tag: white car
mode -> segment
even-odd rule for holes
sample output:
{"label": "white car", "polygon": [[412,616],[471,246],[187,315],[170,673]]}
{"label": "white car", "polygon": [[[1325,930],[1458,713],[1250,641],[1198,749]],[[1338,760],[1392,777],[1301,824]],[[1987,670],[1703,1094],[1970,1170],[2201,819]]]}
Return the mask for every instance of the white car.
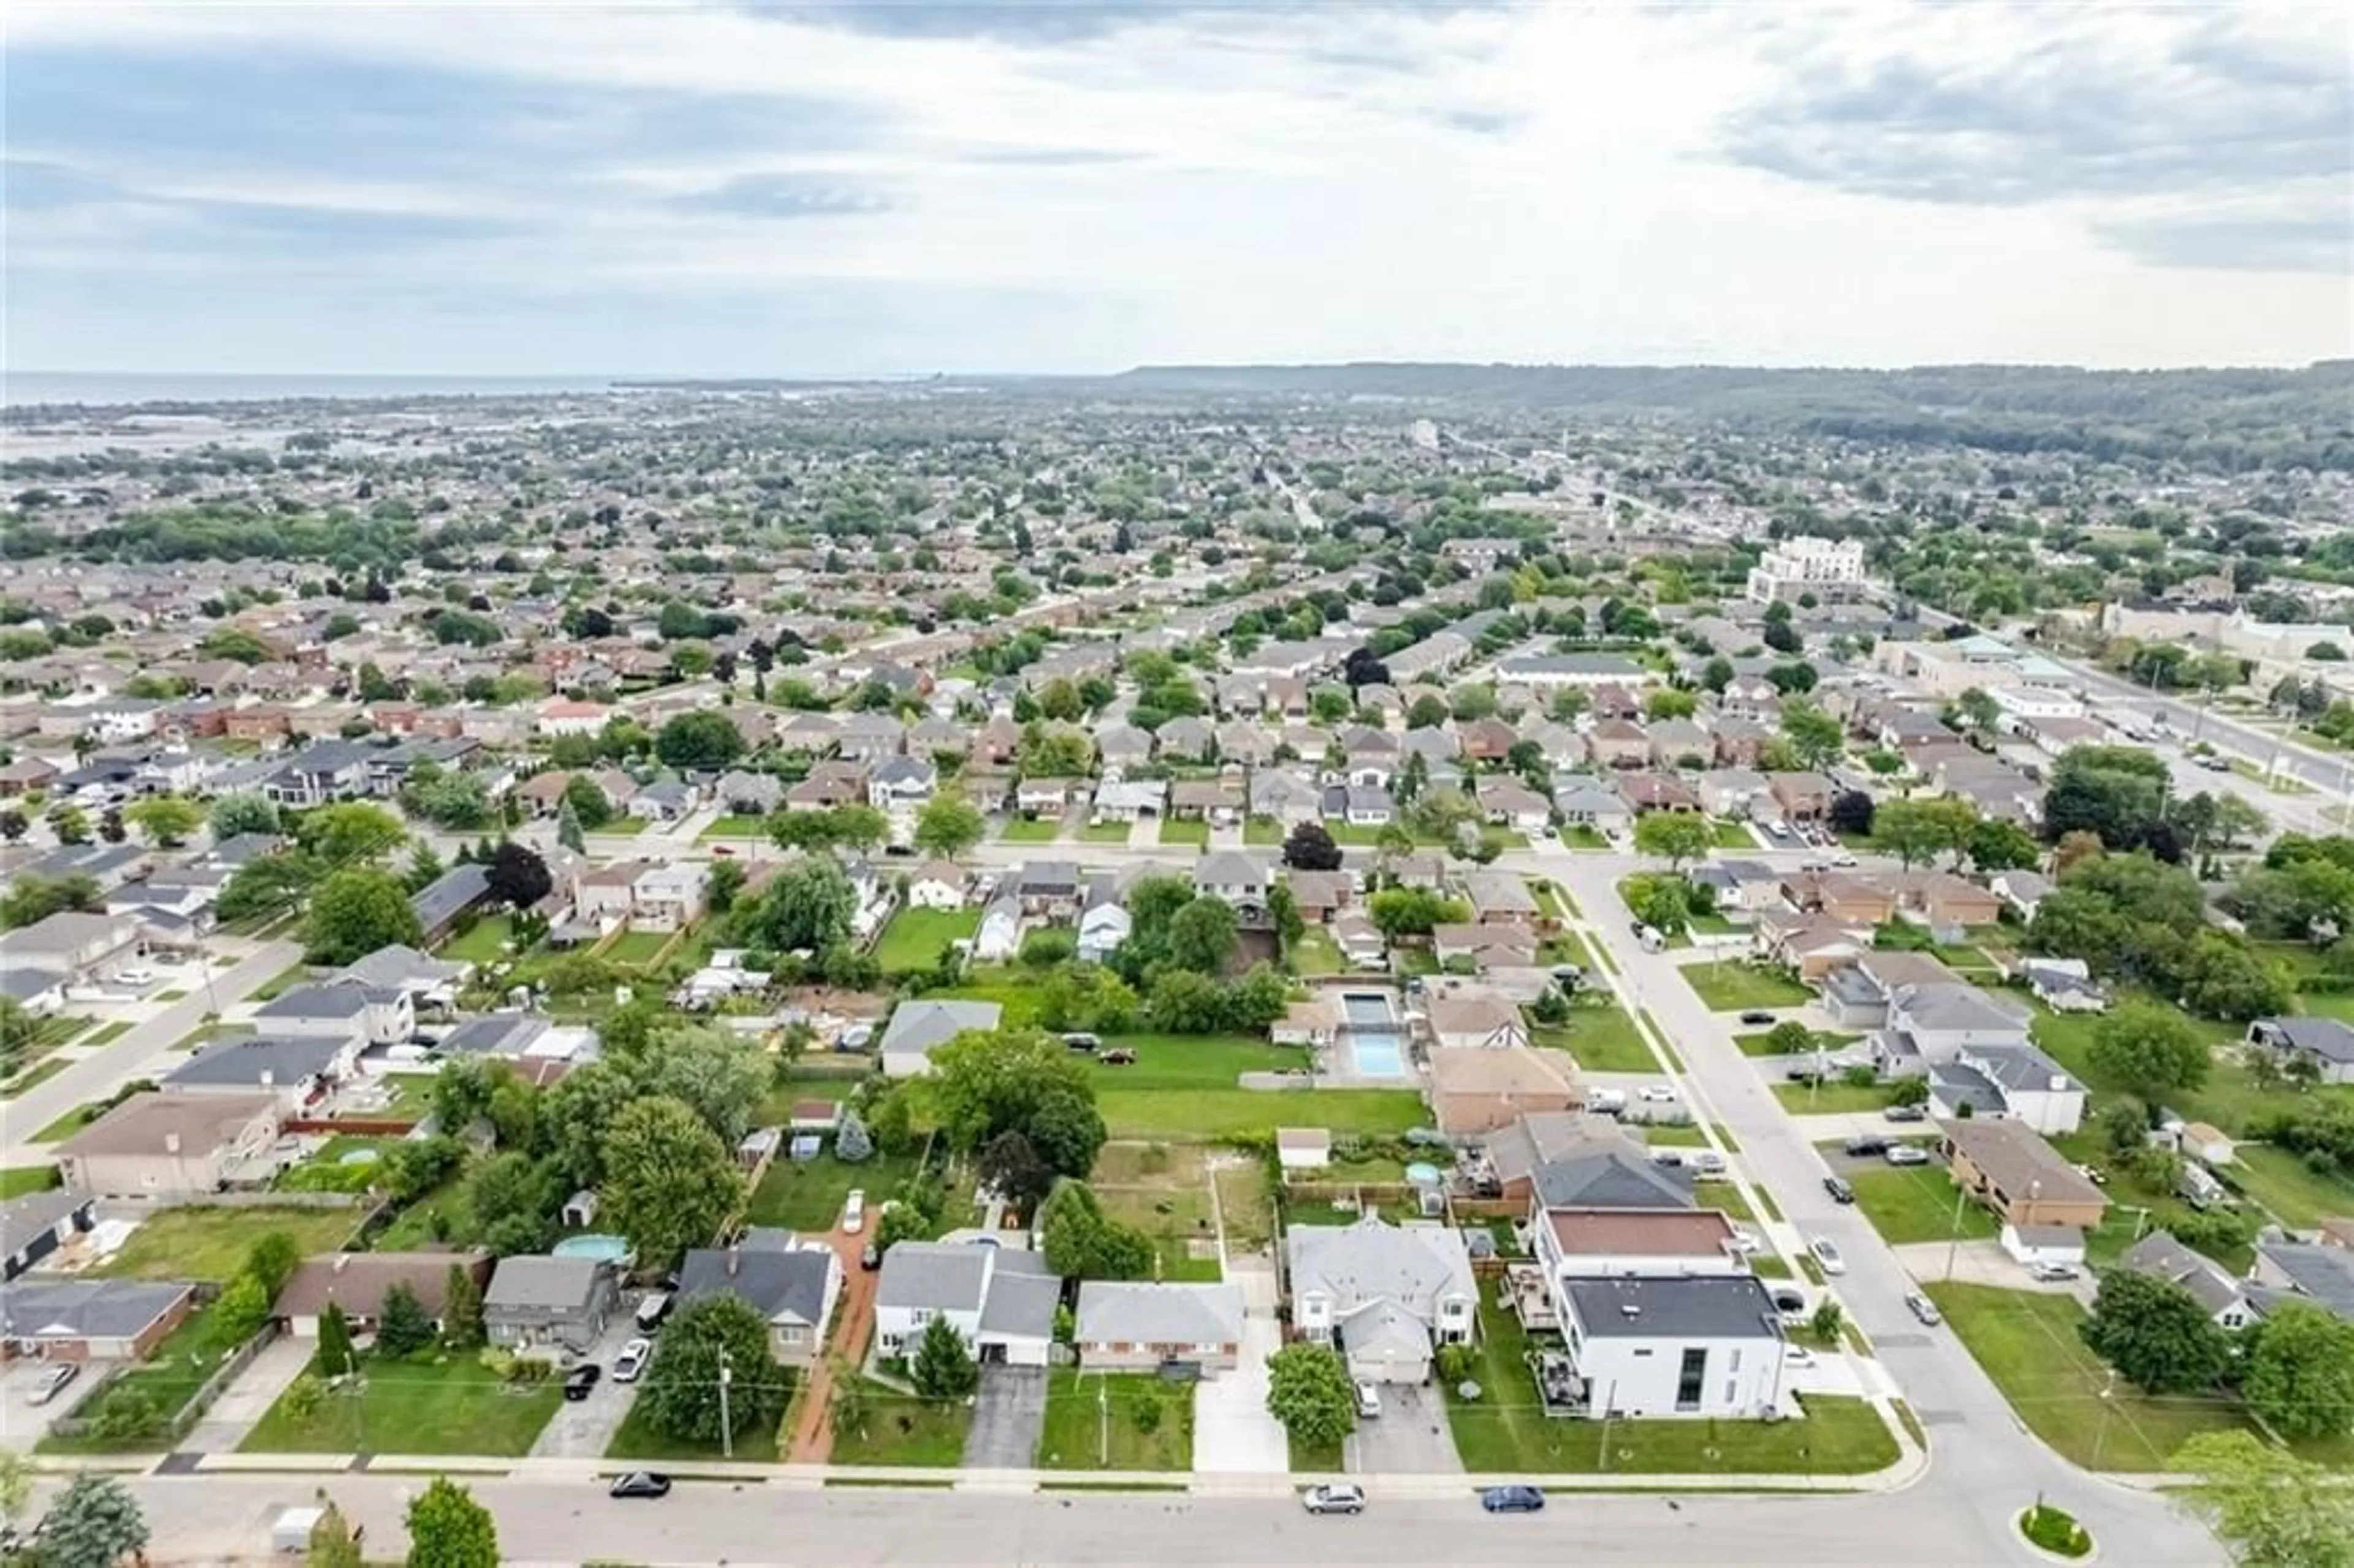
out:
{"label": "white car", "polygon": [[1372,1419],[1380,1417],[1382,1407],[1378,1386],[1371,1381],[1359,1381],[1355,1385],[1358,1414],[1361,1418]]}
{"label": "white car", "polygon": [[652,1348],[651,1341],[643,1338],[633,1338],[627,1341],[613,1363],[612,1373],[615,1382],[622,1383],[633,1383],[641,1376]]}
{"label": "white car", "polygon": [[1833,1242],[1826,1237],[1817,1237],[1809,1243],[1809,1249],[1824,1273],[1832,1276],[1841,1275],[1845,1272],[1843,1257]]}
{"label": "white car", "polygon": [[1811,1351],[1803,1347],[1792,1345],[1786,1347],[1785,1356],[1786,1365],[1794,1368],[1811,1368],[1816,1365],[1816,1358]]}
{"label": "white car", "polygon": [[1639,1091],[1639,1099],[1649,1103],[1673,1103],[1679,1098],[1673,1086],[1661,1084],[1643,1086]]}
{"label": "white car", "polygon": [[1751,1231],[1736,1228],[1734,1232],[1731,1244],[1735,1251],[1744,1255],[1753,1255],[1762,1249],[1763,1243],[1759,1235]]}
{"label": "white car", "polygon": [[855,1234],[863,1231],[865,1221],[865,1195],[863,1190],[854,1190],[847,1195],[842,1223],[842,1229],[845,1234]]}

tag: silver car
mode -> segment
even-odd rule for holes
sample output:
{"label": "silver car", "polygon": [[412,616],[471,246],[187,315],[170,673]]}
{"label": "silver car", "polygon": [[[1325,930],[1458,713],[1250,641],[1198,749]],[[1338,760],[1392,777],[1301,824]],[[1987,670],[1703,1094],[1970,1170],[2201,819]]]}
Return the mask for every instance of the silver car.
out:
{"label": "silver car", "polygon": [[1302,1495],[1303,1507],[1311,1514],[1341,1514],[1353,1515],[1363,1512],[1366,1497],[1362,1488],[1353,1484],[1327,1484],[1310,1488]]}

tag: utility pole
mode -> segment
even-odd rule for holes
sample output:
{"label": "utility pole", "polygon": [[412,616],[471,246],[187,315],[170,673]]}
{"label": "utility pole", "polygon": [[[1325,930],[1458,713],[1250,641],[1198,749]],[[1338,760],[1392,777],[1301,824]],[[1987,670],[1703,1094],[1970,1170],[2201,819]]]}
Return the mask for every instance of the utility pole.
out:
{"label": "utility pole", "polygon": [[732,1423],[730,1410],[729,1391],[732,1381],[732,1366],[726,1352],[723,1351],[720,1357],[718,1389],[722,1424],[723,1457],[732,1460]]}
{"label": "utility pole", "polygon": [[1969,1195],[1967,1189],[1957,1185],[1956,1203],[1951,1228],[1948,1251],[1944,1277],[1948,1280],[1953,1277],[1956,1258],[1964,1206]]}
{"label": "utility pole", "polygon": [[1098,1378],[1099,1437],[1099,1468],[1108,1468],[1108,1383]]}
{"label": "utility pole", "polygon": [[1615,1378],[1607,1386],[1603,1414],[1600,1448],[1597,1457],[1597,1471],[1607,1471],[1608,1465],[1610,1421],[1615,1404]]}

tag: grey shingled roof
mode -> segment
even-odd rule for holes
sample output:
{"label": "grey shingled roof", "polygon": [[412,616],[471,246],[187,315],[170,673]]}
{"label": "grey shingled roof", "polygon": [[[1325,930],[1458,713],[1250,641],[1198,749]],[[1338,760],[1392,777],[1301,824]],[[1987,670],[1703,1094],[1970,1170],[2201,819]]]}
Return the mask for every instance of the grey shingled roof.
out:
{"label": "grey shingled roof", "polygon": [[606,1266],[593,1258],[545,1255],[513,1255],[501,1260],[482,1301],[484,1308],[575,1309],[588,1303]]}
{"label": "grey shingled roof", "polygon": [[54,1229],[58,1223],[93,1200],[60,1188],[29,1193],[0,1203],[0,1256],[11,1256],[32,1239]]}
{"label": "grey shingled roof", "polygon": [[1681,1167],[1665,1167],[1649,1159],[1614,1150],[1539,1164],[1534,1172],[1534,1187],[1545,1207],[1585,1207],[1623,1209],[1688,1209],[1694,1206],[1693,1176]]}
{"label": "grey shingled roof", "polygon": [[325,1038],[282,1036],[255,1036],[223,1040],[204,1050],[162,1080],[173,1086],[261,1086],[267,1074],[269,1085],[284,1088],[322,1073],[351,1043]]}
{"label": "grey shingled roof", "polygon": [[911,1001],[901,1003],[894,1012],[880,1041],[883,1054],[925,1054],[968,1030],[995,1030],[999,1025],[1002,1010],[997,1002],[969,1001]]}
{"label": "grey shingled roof", "polygon": [[694,1249],[687,1253],[680,1269],[679,1297],[683,1303],[715,1295],[734,1295],[772,1322],[783,1317],[813,1327],[824,1318],[831,1255],[822,1251],[760,1246],[737,1248],[732,1256],[726,1249]]}
{"label": "grey shingled roof", "polygon": [[0,1287],[0,1330],[10,1339],[132,1339],[148,1327],[193,1288],[181,1282],[147,1282],[122,1279],[16,1282]]}
{"label": "grey shingled roof", "polygon": [[1076,1329],[1080,1341],[1166,1344],[1235,1343],[1239,1341],[1246,1310],[1239,1287],[1230,1284],[1088,1282],[1080,1286]]}

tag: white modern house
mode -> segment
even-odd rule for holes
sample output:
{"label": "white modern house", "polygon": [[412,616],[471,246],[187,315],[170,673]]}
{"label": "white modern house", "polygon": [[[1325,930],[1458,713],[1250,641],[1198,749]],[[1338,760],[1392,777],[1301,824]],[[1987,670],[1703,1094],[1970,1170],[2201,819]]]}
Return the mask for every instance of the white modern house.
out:
{"label": "white modern house", "polygon": [[1562,1327],[1589,1411],[1623,1416],[1755,1418],[1790,1408],[1783,1391],[1786,1361],[1780,1318],[1766,1287],[1751,1275],[1573,1277],[1561,1282]]}
{"label": "white modern house", "polygon": [[1352,1378],[1381,1383],[1426,1382],[1437,1346],[1470,1340],[1476,1333],[1477,1287],[1461,1233],[1436,1224],[1389,1224],[1372,1215],[1345,1227],[1293,1226],[1286,1236],[1294,1325],[1304,1339],[1341,1349]]}

